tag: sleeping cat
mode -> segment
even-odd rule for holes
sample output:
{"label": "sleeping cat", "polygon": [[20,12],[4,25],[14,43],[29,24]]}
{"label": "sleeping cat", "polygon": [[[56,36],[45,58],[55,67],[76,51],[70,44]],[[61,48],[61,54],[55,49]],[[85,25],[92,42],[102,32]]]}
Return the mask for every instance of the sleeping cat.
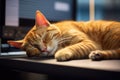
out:
{"label": "sleeping cat", "polygon": [[47,56],[54,56],[57,61],[65,61],[74,59],[78,59],[89,58],[93,60],[113,59],[120,59],[120,22],[110,21],[89,21],[85,22],[69,21],[64,21],[52,24],[51,24],[39,10],[37,10],[36,13],[35,25],[33,27],[22,40],[14,41],[8,41],[9,44],[16,47],[26,51],[26,53],[29,57],[36,56],[43,54]]}

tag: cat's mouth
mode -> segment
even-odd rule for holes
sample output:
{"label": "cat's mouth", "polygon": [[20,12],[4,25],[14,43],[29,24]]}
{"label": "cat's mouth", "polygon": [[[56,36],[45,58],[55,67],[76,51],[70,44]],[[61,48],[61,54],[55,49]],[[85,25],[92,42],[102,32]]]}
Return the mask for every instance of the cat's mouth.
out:
{"label": "cat's mouth", "polygon": [[49,56],[50,52],[42,52],[42,55],[45,56]]}
{"label": "cat's mouth", "polygon": [[48,50],[42,51],[41,51],[43,56],[53,56],[55,53],[57,49],[57,47],[50,49],[48,47]]}
{"label": "cat's mouth", "polygon": [[53,54],[51,52],[47,51],[46,52],[42,52],[42,55],[45,56],[53,56]]}
{"label": "cat's mouth", "polygon": [[53,56],[51,54],[52,50],[48,51],[46,48],[45,50],[41,50],[43,56]]}

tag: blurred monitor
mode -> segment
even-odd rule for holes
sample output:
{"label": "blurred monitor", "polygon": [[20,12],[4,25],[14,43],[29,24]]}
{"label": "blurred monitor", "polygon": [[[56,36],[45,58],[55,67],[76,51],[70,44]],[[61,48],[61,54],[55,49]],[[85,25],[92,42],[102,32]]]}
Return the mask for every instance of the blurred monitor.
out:
{"label": "blurred monitor", "polygon": [[40,10],[46,17],[49,21],[54,22],[64,20],[74,20],[75,18],[75,10],[74,12],[75,8],[75,0],[6,0],[5,5],[5,25],[10,26],[8,25],[13,26],[33,26],[34,24],[35,14],[36,10]]}

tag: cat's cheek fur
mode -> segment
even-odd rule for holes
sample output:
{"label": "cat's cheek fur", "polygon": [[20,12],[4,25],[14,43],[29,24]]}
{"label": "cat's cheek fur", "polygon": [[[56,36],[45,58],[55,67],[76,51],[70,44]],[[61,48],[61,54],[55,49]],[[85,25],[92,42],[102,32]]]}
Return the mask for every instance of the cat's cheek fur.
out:
{"label": "cat's cheek fur", "polygon": [[47,44],[47,49],[49,53],[48,56],[53,56],[58,49],[59,45],[58,47],[58,41],[57,40],[54,40],[51,42],[51,46],[50,43],[48,46]]}

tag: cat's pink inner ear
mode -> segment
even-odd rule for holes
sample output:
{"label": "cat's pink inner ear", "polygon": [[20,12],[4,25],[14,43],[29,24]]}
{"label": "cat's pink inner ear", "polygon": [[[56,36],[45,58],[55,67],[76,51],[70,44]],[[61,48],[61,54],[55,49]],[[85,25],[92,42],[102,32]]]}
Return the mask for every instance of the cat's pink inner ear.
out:
{"label": "cat's pink inner ear", "polygon": [[7,41],[9,45],[10,44],[12,46],[13,46],[17,48],[21,48],[22,44],[23,44],[23,40],[19,40],[17,41]]}
{"label": "cat's pink inner ear", "polygon": [[45,27],[49,26],[50,23],[49,22],[43,14],[38,10],[36,12],[36,25],[40,27]]}

